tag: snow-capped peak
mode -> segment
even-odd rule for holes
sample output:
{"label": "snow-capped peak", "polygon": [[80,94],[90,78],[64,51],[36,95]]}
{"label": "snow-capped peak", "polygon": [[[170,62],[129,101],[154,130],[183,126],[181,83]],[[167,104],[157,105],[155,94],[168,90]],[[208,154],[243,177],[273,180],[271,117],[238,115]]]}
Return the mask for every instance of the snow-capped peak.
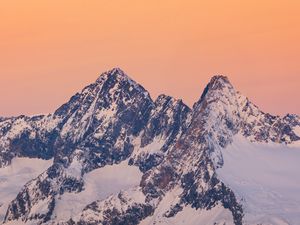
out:
{"label": "snow-capped peak", "polygon": [[[252,142],[266,142],[285,143],[289,144],[300,139],[295,130],[299,123],[299,119],[295,116],[287,116],[283,118],[277,116],[273,116],[262,111],[247,98],[235,90],[235,89],[226,76],[219,75],[213,77],[206,87],[199,101],[194,105],[193,112],[193,117],[192,121],[196,128],[202,125],[204,133],[205,133],[211,145],[217,146],[215,149],[219,146],[224,147],[231,143],[233,136],[238,133],[244,136]],[[221,161],[216,163],[218,164],[222,162]]]}
{"label": "snow-capped peak", "polygon": [[[56,114],[65,116],[67,119],[62,129],[62,137],[67,139],[71,138],[74,141],[79,141],[87,135],[87,133],[94,132],[94,128],[100,125],[100,124],[110,126],[111,121],[119,117],[125,108],[128,110],[128,114],[133,112],[136,113],[143,107],[154,105],[149,94],[145,89],[130,78],[119,68],[115,68],[106,72],[105,72],[92,84],[83,89],[81,92],[75,95],[65,104],[56,111]],[[96,132],[99,139],[100,132]],[[106,132],[103,130],[101,134],[102,135]],[[126,118],[122,118],[123,121]]]}
{"label": "snow-capped peak", "polygon": [[114,68],[101,74],[96,81],[96,83],[101,84],[108,81],[109,80],[113,81],[116,83],[128,82],[129,83],[136,88],[139,88],[144,90],[141,85],[140,85],[129,76],[121,69],[117,67],[115,68]]}
{"label": "snow-capped peak", "polygon": [[117,67],[115,68],[114,68],[105,72],[100,74],[100,75],[96,81],[97,82],[102,82],[102,81],[107,79],[109,75],[110,76],[113,76],[117,79],[130,79],[127,74],[124,73],[124,71]]}
{"label": "snow-capped peak", "polygon": [[203,102],[207,97],[213,93],[217,92],[221,95],[232,94],[230,95],[235,95],[236,93],[236,91],[234,89],[233,85],[232,85],[227,77],[223,75],[217,75],[213,77],[212,77],[210,81],[206,86],[201,96],[199,101],[195,104],[195,106],[199,105],[199,103]]}
{"label": "snow-capped peak", "polygon": [[228,84],[232,86],[227,76],[223,75],[216,75],[212,77],[209,83],[213,86],[220,84]]}

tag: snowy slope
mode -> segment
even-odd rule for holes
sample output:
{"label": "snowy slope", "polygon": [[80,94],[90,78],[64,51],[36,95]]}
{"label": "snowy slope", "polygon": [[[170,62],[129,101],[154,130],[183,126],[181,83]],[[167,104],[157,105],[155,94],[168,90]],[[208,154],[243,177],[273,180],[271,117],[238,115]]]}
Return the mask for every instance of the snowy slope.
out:
{"label": "snowy slope", "polygon": [[218,175],[222,181],[230,187],[243,202],[245,216],[244,219],[245,224],[256,224],[260,223],[265,224],[279,225],[288,224],[300,224],[300,178],[299,174],[300,168],[300,147],[292,147],[282,144],[253,143],[238,134],[229,146],[222,150],[224,162],[223,167],[217,170]]}
{"label": "snowy slope", "polygon": [[196,225],[200,224],[213,225],[222,225],[226,222],[226,225],[232,225],[234,224],[232,215],[230,211],[226,209],[221,205],[217,205],[210,210],[202,209],[197,210],[189,205],[183,206],[181,211],[176,214],[177,215],[171,216],[165,216],[170,214],[170,209],[180,202],[180,196],[184,190],[180,187],[176,187],[167,193],[166,194],[158,205],[153,215],[141,221],[140,225],[163,225],[167,224],[178,225]]}
{"label": "snowy slope", "polygon": [[103,200],[114,194],[118,194],[120,191],[129,189],[139,185],[142,175],[138,168],[134,166],[129,166],[127,161],[123,161],[122,163],[115,165],[108,165],[102,168],[96,169],[91,172],[84,175],[84,190],[79,193],[66,193],[59,197],[58,201],[56,202],[56,206],[53,217],[58,222],[68,221],[70,219],[75,217],[80,214],[87,205],[96,200]]}
{"label": "snowy slope", "polygon": [[0,221],[3,221],[8,205],[15,197],[20,191],[25,184],[36,177],[45,170],[52,164],[53,160],[29,159],[31,158],[14,158],[9,166],[4,168],[0,168]]}
{"label": "snowy slope", "polygon": [[169,225],[167,224],[174,225],[197,225],[201,224],[210,225],[234,225],[233,221],[232,216],[229,210],[226,209],[222,206],[217,205],[217,206],[210,210],[196,210],[189,206],[184,207],[182,211],[178,213],[175,217],[167,218],[159,218],[149,217],[144,220],[139,224],[141,225]]}

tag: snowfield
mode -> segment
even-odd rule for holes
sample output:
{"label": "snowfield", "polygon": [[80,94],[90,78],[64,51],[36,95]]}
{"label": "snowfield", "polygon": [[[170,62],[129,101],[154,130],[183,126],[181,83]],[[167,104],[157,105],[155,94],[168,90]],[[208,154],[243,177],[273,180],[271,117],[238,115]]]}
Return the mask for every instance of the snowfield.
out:
{"label": "snowfield", "polygon": [[66,193],[60,197],[56,203],[56,207],[55,209],[54,216],[57,221],[66,221],[72,218],[76,218],[76,216],[80,216],[80,214],[85,207],[89,204],[97,200],[103,200],[114,194],[118,194],[122,190],[127,190],[133,187],[138,186],[142,177],[142,174],[138,168],[138,167],[128,165],[128,161],[124,161],[119,164],[105,166],[105,167],[94,170],[83,177],[84,181],[84,190],[79,193]]}
{"label": "snowfield", "polygon": [[2,222],[4,218],[8,205],[16,196],[20,191],[23,186],[29,181],[35,178],[53,164],[53,160],[29,159],[31,158],[14,158],[9,166],[4,168],[0,168],[0,221]]}
{"label": "snowfield", "polygon": [[210,225],[234,225],[233,218],[231,212],[220,205],[216,205],[215,207],[210,210],[200,209],[196,210],[189,205],[183,207],[182,211],[178,212],[175,216],[167,219],[164,215],[170,208],[180,201],[179,197],[183,190],[179,187],[175,187],[174,189],[165,195],[163,199],[158,205],[153,215],[141,221],[140,225],[169,225],[167,224],[174,225],[197,225],[201,224]]}
{"label": "snowfield", "polygon": [[154,220],[154,219],[150,217],[141,222],[140,225],[196,225],[202,224],[207,225],[234,225],[233,219],[230,211],[223,208],[225,207],[218,205],[217,206],[210,210],[198,210],[194,209],[190,206],[188,206],[184,207],[182,211],[178,213],[175,217],[169,218],[162,217],[159,219]]}
{"label": "snowfield", "polygon": [[236,135],[231,145],[222,150],[224,161],[224,166],[217,170],[218,175],[224,183],[228,185],[242,201],[245,213],[244,224],[264,224],[277,225],[300,224],[300,147],[295,147],[282,144],[260,143],[254,143],[250,142],[244,137]]}

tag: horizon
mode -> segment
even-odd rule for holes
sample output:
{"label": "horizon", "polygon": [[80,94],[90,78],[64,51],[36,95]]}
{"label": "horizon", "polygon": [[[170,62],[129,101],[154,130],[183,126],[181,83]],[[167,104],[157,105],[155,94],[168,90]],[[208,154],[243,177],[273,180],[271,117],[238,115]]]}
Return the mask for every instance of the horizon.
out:
{"label": "horizon", "polygon": [[122,1],[117,2],[92,0],[88,2],[74,1],[66,1],[62,3],[54,1],[41,1],[30,0],[25,2],[13,0],[2,3],[0,10],[0,28],[2,32],[0,39],[0,92],[0,116],[34,115],[51,113],[74,94],[90,83],[94,82],[98,74],[117,66],[148,90],[154,100],[160,94],[166,94],[182,100],[189,106],[196,102],[210,78],[216,74],[223,74],[227,76],[236,89],[246,96],[262,110],[274,115],[296,114],[300,116],[300,104],[298,104],[300,81],[300,42],[299,13],[300,1],[281,1],[275,2],[267,0],[259,3],[248,1],[241,2],[233,0],[218,3],[189,0],[184,2],[178,1],[150,2]]}

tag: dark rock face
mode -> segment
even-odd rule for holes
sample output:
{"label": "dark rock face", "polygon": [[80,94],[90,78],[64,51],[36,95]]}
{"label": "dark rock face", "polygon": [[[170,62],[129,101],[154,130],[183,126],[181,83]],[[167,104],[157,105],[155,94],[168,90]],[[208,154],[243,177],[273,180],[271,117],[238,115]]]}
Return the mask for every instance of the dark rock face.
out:
{"label": "dark rock face", "polygon": [[[218,204],[231,211],[235,224],[239,225],[243,224],[243,208],[233,192],[217,176],[216,169],[224,164],[220,149],[231,143],[234,135],[240,134],[252,141],[259,142],[291,143],[300,139],[294,131],[295,127],[300,125],[299,117],[295,115],[288,115],[282,118],[261,112],[257,107],[235,90],[227,78],[223,76],[215,76],[206,87],[201,97],[192,110],[181,101],[162,94],[153,102],[148,92],[141,86],[132,80],[120,69],[116,68],[101,75],[96,82],[86,87],[49,116],[0,118],[0,167],[6,167],[15,156],[48,159],[54,157],[54,164],[39,176],[26,184],[8,208],[4,223],[17,220],[25,222],[29,221],[39,224],[57,224],[53,215],[58,198],[66,193],[78,193],[84,190],[84,175],[98,168],[128,160],[129,165],[136,166],[144,173],[138,189],[122,192],[103,200],[96,199],[84,209],[79,216],[58,224],[137,224],[147,217],[152,216],[165,196],[174,190],[179,189],[178,202],[170,207],[163,217],[172,218],[188,204],[196,209],[211,209]],[[80,167],[75,174],[68,169],[77,162]],[[43,210],[36,209],[43,205]]]}
{"label": "dark rock face", "polygon": [[91,210],[94,212],[103,213],[105,217],[105,219],[101,220],[88,221],[82,220],[76,223],[76,224],[81,225],[100,224],[107,225],[111,224],[118,225],[135,225],[139,224],[142,220],[149,216],[153,214],[154,210],[153,206],[140,204],[135,204],[131,206],[125,211],[119,211],[119,210],[115,208],[111,209],[106,209],[105,211],[101,212],[94,203],[86,208],[85,210]]}
{"label": "dark rock face", "polygon": [[181,100],[177,100],[169,96],[164,95],[160,95],[155,102],[155,106],[152,110],[148,122],[141,133],[140,138],[140,143],[139,148],[144,149],[148,148],[150,144],[157,142],[157,140],[162,143],[157,146],[151,146],[151,152],[143,151],[138,151],[137,154],[134,154],[131,159],[131,163],[138,166],[143,173],[159,165],[167,154],[170,148],[174,145],[181,135],[181,134],[185,132],[190,122],[191,111]]}
{"label": "dark rock face", "polygon": [[[144,89],[129,78],[120,69],[116,69],[104,74],[93,84],[88,86],[80,93],[72,97],[70,101],[58,109],[54,115],[68,115],[64,120],[64,124],[61,129],[61,137],[63,143],[71,143],[62,148],[56,155],[58,160],[71,155],[75,149],[80,149],[86,153],[88,160],[84,162],[86,172],[106,165],[120,162],[129,157],[133,149],[130,139],[138,134],[148,121],[149,115],[153,107],[153,103],[148,93]],[[70,145],[75,147],[68,149]]]}
{"label": "dark rock face", "polygon": [[49,124],[52,119],[51,116],[36,116],[34,117],[21,116],[17,117],[4,119],[0,122],[0,168],[10,164],[12,158],[16,156],[23,157],[38,158],[45,159],[49,159],[54,156],[55,142],[58,135],[58,132],[53,121],[53,125]]}
{"label": "dark rock face", "polygon": [[144,147],[153,142],[154,138],[158,136],[162,136],[169,137],[162,149],[163,152],[167,151],[170,145],[176,141],[176,136],[184,132],[189,124],[188,118],[191,112],[191,110],[180,100],[176,100],[170,96],[160,95],[155,102],[155,108],[151,111],[150,119],[145,129],[141,139],[141,147]]}

